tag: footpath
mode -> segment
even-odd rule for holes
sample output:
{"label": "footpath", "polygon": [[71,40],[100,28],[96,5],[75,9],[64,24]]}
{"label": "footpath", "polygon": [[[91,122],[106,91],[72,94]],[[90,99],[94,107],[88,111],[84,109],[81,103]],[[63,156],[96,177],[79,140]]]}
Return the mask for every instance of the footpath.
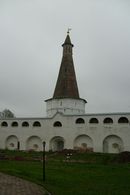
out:
{"label": "footpath", "polygon": [[6,174],[0,173],[0,195],[50,195],[50,193],[49,193],[42,187],[36,184],[22,179],[14,176],[11,176]]}

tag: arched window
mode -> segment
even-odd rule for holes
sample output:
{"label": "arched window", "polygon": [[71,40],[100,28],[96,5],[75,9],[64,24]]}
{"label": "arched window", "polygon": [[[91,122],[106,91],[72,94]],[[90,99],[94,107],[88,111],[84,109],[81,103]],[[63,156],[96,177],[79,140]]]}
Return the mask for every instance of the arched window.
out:
{"label": "arched window", "polygon": [[17,127],[18,126],[18,122],[14,121],[14,123],[13,121],[11,126],[13,127]]}
{"label": "arched window", "polygon": [[81,124],[85,123],[84,119],[83,118],[79,118],[77,119],[76,120],[76,124],[80,124],[83,123]]}
{"label": "arched window", "polygon": [[5,121],[4,120],[1,124],[2,127],[7,127],[8,125],[9,124]]}
{"label": "arched window", "polygon": [[22,124],[22,127],[28,127],[29,125],[30,124],[26,121],[25,120]]}
{"label": "arched window", "polygon": [[125,117],[120,117],[118,121],[118,123],[128,123],[129,122],[127,118]]}
{"label": "arched window", "polygon": [[59,121],[57,121],[52,125],[55,127],[61,127],[62,125],[63,124]]}
{"label": "arched window", "polygon": [[96,124],[99,123],[98,119],[96,118],[92,118],[89,120],[89,123],[95,124],[94,123]]}
{"label": "arched window", "polygon": [[113,123],[113,119],[108,117],[106,118],[105,118],[103,122],[108,124],[109,122],[109,124],[112,123]]}
{"label": "arched window", "polygon": [[41,127],[41,125],[39,121],[35,121],[33,124],[34,127]]}

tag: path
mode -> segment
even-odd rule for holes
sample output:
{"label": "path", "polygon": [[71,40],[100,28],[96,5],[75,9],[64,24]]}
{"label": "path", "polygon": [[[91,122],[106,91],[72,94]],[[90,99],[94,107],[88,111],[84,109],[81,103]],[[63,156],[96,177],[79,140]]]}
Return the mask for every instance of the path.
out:
{"label": "path", "polygon": [[22,179],[17,177],[8,175],[1,173],[0,174],[0,195],[49,195],[49,193],[48,193],[40,186],[36,184]]}

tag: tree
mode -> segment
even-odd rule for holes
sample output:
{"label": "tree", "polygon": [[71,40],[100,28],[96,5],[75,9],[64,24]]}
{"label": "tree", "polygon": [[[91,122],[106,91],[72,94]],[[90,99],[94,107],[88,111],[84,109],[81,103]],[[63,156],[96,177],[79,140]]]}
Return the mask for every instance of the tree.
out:
{"label": "tree", "polygon": [[1,118],[15,118],[15,116],[13,112],[12,112],[8,109],[4,109],[0,114]]}

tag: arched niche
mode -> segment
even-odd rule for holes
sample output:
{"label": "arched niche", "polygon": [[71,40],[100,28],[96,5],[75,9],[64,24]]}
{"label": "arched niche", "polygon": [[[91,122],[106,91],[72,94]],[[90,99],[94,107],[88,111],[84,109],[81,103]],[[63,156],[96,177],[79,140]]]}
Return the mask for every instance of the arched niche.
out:
{"label": "arched niche", "polygon": [[38,151],[42,151],[42,139],[41,141],[40,137],[36,136],[32,136],[28,138],[26,144],[26,148],[27,150]]}
{"label": "arched niche", "polygon": [[118,153],[123,151],[123,144],[124,146],[123,141],[119,136],[115,135],[110,135],[106,137],[103,142],[103,152],[106,153]]}
{"label": "arched niche", "polygon": [[74,149],[79,150],[80,150],[91,151],[89,152],[93,151],[93,142],[92,138],[87,135],[83,134],[84,135],[80,135],[75,138],[74,143]]}
{"label": "arched niche", "polygon": [[59,136],[56,136],[52,138],[50,142],[50,150],[53,151],[62,151],[64,148],[64,142],[65,144],[64,138]]}
{"label": "arched niche", "polygon": [[11,136],[8,136],[5,142],[5,148],[10,150],[14,150],[18,149],[18,137],[14,135],[9,135]]}

